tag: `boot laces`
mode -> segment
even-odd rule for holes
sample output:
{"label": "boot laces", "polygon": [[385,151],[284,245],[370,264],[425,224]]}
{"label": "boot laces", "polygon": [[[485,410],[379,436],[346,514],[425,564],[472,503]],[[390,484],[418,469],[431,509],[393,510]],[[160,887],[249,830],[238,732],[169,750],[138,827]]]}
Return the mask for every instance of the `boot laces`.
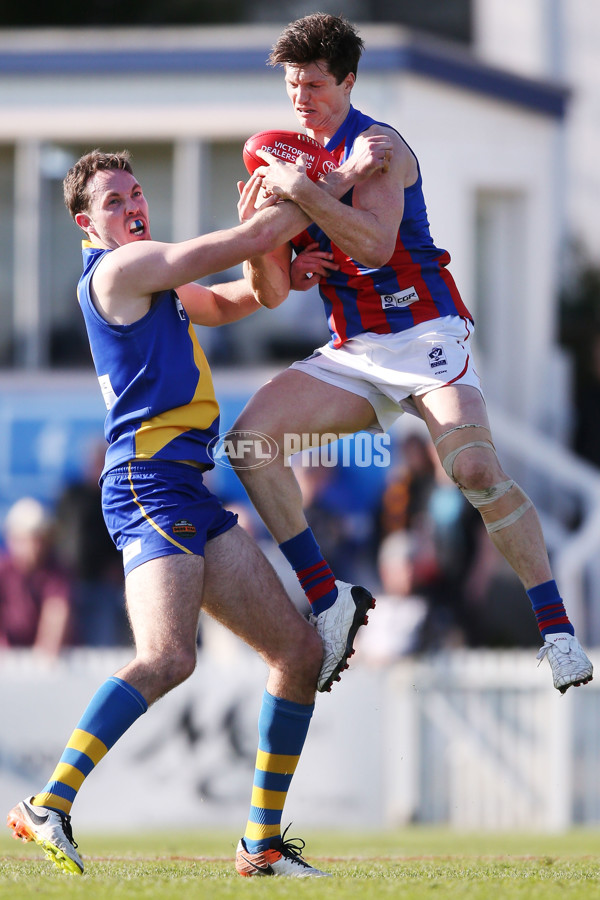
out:
{"label": "boot laces", "polygon": [[67,838],[74,848],[78,848],[78,843],[75,841],[72,830],[71,821],[71,816],[65,813],[60,812],[59,814],[61,818],[64,833]]}
{"label": "boot laces", "polygon": [[309,864],[301,857],[305,846],[305,841],[300,838],[295,838],[285,839],[287,832],[293,823],[290,823],[286,828],[281,836],[281,843],[272,849],[278,850],[284,857],[291,859],[297,863],[310,868]]}

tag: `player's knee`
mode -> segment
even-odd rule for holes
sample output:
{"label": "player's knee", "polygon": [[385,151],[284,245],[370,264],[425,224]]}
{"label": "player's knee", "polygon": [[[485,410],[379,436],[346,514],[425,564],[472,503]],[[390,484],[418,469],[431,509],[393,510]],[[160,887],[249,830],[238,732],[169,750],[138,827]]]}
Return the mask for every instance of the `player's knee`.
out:
{"label": "player's knee", "polygon": [[477,491],[486,491],[498,482],[506,480],[506,476],[503,472],[498,463],[495,453],[491,453],[480,447],[473,447],[466,449],[455,457],[452,473],[454,481],[464,490]]}
{"label": "player's knee", "polygon": [[323,643],[315,628],[309,626],[304,632],[297,654],[297,660],[296,664],[302,672],[307,680],[311,681],[317,677],[321,667],[323,658]]}
{"label": "player's knee", "polygon": [[311,666],[315,666],[320,670],[323,657],[323,642],[315,627],[310,626],[305,637],[305,654],[309,661]]}
{"label": "player's knee", "polygon": [[477,490],[484,490],[503,475],[498,462],[494,445],[488,427],[475,423],[465,423],[449,429],[436,438],[435,445],[446,474],[462,488]]}
{"label": "player's knee", "polygon": [[315,628],[305,622],[296,632],[283,650],[279,665],[285,671],[293,674],[294,679],[309,686],[315,683],[321,667],[323,656],[323,646],[322,641]]}
{"label": "player's knee", "polygon": [[265,426],[258,427],[251,419],[240,418],[223,438],[223,450],[226,455],[231,466],[241,478],[253,472],[279,456],[281,443],[272,433],[276,430]]}
{"label": "player's knee", "polygon": [[170,691],[188,679],[193,673],[196,667],[197,657],[196,649],[176,647],[172,652],[162,652],[159,659],[153,663],[155,675],[160,682],[163,694]]}

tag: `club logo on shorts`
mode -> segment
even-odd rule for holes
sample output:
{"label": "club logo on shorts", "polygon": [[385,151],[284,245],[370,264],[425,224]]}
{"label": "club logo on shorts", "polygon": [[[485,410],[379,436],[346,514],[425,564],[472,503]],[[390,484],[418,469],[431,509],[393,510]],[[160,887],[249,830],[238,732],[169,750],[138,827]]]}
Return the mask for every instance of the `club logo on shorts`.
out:
{"label": "club logo on shorts", "polygon": [[428,358],[431,369],[435,369],[441,366],[447,366],[447,361],[444,349],[442,345],[435,345],[428,353]]}
{"label": "club logo on shorts", "polygon": [[195,526],[189,520],[181,519],[173,524],[172,528],[173,534],[180,538],[192,538],[196,536],[197,530]]}

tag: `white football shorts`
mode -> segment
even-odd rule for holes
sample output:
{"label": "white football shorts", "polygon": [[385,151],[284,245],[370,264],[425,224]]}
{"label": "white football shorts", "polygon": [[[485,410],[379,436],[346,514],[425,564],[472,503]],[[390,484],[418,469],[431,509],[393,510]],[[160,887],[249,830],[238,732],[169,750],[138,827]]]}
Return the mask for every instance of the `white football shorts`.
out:
{"label": "white football shorts", "polygon": [[310,357],[293,363],[290,368],[299,370],[316,378],[366,398],[374,408],[379,426],[370,430],[386,432],[404,411],[419,415],[411,398],[447,385],[458,384],[471,386],[482,392],[480,380],[474,367],[470,342],[472,327],[470,321],[456,316],[446,316],[414,326],[407,330],[393,334],[364,333],[345,342],[340,348],[334,349],[328,344],[317,349]]}

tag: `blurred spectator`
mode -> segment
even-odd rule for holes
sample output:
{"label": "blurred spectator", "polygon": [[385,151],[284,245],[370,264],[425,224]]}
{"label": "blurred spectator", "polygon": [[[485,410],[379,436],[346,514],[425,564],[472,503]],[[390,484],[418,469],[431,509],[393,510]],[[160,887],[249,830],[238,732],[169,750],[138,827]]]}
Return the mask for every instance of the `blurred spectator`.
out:
{"label": "blurred spectator", "polygon": [[435,483],[429,497],[427,511],[439,574],[432,598],[435,603],[454,619],[464,635],[468,647],[515,647],[538,646],[539,632],[529,605],[525,602],[524,589],[520,581],[491,541],[476,510],[466,500],[455,484],[447,476],[432,445],[430,451],[434,467]]}
{"label": "blurred spectator", "polygon": [[327,449],[300,452],[293,457],[294,472],[302,493],[304,513],[322,553],[340,580],[356,584],[372,581],[374,575],[371,557],[371,515],[362,509],[360,502],[356,500],[344,474],[350,471],[343,466],[323,464],[322,459],[327,459]]}
{"label": "blurred spectator", "polygon": [[72,584],[68,575],[55,561],[52,522],[45,508],[35,498],[23,497],[8,510],[4,525],[6,551],[0,558],[0,647],[29,647],[50,657],[56,657],[62,648],[72,642]]}
{"label": "blurred spectator", "polygon": [[429,447],[431,442],[429,437],[414,433],[406,436],[400,446],[401,463],[393,468],[382,495],[377,518],[377,529],[380,540],[393,531],[415,527],[426,512],[430,494],[435,481],[434,464]]}
{"label": "blurred spectator", "polygon": [[490,566],[495,559],[495,549],[490,541],[478,511],[467,501],[457,486],[447,475],[440,462],[434,447],[431,443],[429,449],[434,476],[426,506],[427,520],[423,527],[429,529],[438,571],[433,598],[440,608],[445,608],[447,616],[451,616],[464,633],[467,645],[479,644],[479,615],[481,603],[485,596],[491,574]]}
{"label": "blurred spectator", "polygon": [[450,481],[439,461],[430,440],[424,435],[413,433],[405,437],[400,446],[400,462],[392,471],[383,493],[377,516],[376,528],[383,542],[392,534],[410,532],[412,545],[411,560],[413,588],[426,597],[430,606],[428,648],[432,649],[445,641],[437,632],[445,627],[452,631],[462,620],[462,582],[455,577],[459,573],[465,574],[469,564],[468,556],[471,546],[466,525],[471,522],[470,507],[454,483]]}
{"label": "blurred spectator", "polygon": [[104,462],[105,442],[101,441],[94,444],[89,451],[83,478],[68,485],[58,499],[56,507],[57,537],[57,552],[60,562],[73,576],[75,583],[75,607],[79,640],[86,646],[113,646],[129,644],[131,640],[124,600],[124,580],[122,558],[109,535],[102,515],[99,479]]}
{"label": "blurred spectator", "polygon": [[415,567],[419,549],[414,535],[407,531],[395,531],[386,537],[379,548],[378,565],[381,592],[377,592],[376,608],[369,616],[369,626],[359,631],[356,643],[357,660],[374,665],[386,665],[406,655],[424,650],[423,629],[429,612],[429,603],[425,596],[418,591],[418,578]]}
{"label": "blurred spectator", "polygon": [[[401,444],[401,464],[395,468],[382,496],[377,524],[384,541],[387,535],[409,530],[414,544],[411,561],[413,590],[428,601],[428,617],[421,630],[421,650],[456,645],[459,634],[466,647],[506,647],[535,646],[539,639],[533,616],[524,601],[522,585],[490,540],[479,515],[446,474],[431,442],[417,434],[411,434]],[[379,613],[379,604],[370,620],[377,620]]]}

